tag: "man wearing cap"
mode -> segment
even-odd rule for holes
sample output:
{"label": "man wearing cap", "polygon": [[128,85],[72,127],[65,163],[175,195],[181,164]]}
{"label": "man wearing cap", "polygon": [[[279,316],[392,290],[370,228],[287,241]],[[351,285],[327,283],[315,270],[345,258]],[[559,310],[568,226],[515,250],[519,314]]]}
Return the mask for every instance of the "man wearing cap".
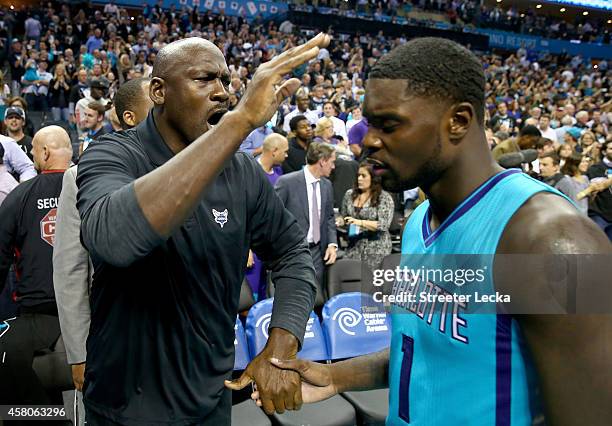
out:
{"label": "man wearing cap", "polygon": [[7,136],[14,140],[32,161],[33,157],[31,153],[32,147],[32,138],[24,133],[24,131],[26,116],[25,111],[19,107],[10,107],[5,111],[4,122],[7,132]]}
{"label": "man wearing cap", "polygon": [[84,125],[84,111],[87,107],[89,103],[96,101],[105,106],[110,101],[105,97],[107,94],[109,83],[105,78],[93,78],[88,82],[89,88],[89,94],[82,98],[76,103],[75,110],[75,116],[77,120],[77,126],[79,134],[81,138],[87,130]]}

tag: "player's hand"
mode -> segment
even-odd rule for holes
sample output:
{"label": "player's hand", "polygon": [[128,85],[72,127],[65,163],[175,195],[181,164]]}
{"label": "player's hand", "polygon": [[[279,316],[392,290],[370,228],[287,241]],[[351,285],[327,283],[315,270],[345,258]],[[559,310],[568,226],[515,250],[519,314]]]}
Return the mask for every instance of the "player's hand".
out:
{"label": "player's hand", "polygon": [[337,248],[331,245],[327,247],[324,257],[325,264],[328,265],[335,263],[337,256]]}
{"label": "player's hand", "polygon": [[[274,358],[269,360],[273,365],[281,369],[294,371],[300,374],[301,384],[302,399],[304,403],[312,403],[321,401],[329,398],[337,394],[338,390],[332,379],[331,371],[332,365],[321,364],[314,362],[299,359],[289,360],[281,360]],[[251,395],[251,397],[261,408],[262,404],[258,389],[256,389]]]}
{"label": "player's hand", "polygon": [[74,385],[77,390],[82,392],[84,381],[84,375],[86,363],[81,363],[79,364],[72,364],[71,367],[72,373],[72,377]]}
{"label": "player's hand", "polygon": [[247,263],[247,268],[251,268],[254,264],[254,259],[252,250],[249,250],[248,258]]}
{"label": "player's hand", "polygon": [[278,368],[270,362],[270,358],[294,359],[298,348],[297,338],[285,330],[278,328],[272,328],[265,348],[247,367],[241,376],[233,381],[225,381],[225,386],[233,390],[239,390],[251,383],[256,383],[261,406],[267,414],[282,413],[286,410],[296,410],[302,407],[302,399],[300,377],[297,372]]}
{"label": "player's hand", "polygon": [[253,78],[236,109],[238,110],[252,128],[262,127],[269,120],[277,109],[282,100],[294,94],[301,85],[300,79],[292,78],[283,83],[279,88],[275,87],[282,82],[283,77],[304,63],[317,57],[319,49],[329,44],[330,36],[321,33],[301,46],[294,47],[275,57],[270,61],[259,66]]}

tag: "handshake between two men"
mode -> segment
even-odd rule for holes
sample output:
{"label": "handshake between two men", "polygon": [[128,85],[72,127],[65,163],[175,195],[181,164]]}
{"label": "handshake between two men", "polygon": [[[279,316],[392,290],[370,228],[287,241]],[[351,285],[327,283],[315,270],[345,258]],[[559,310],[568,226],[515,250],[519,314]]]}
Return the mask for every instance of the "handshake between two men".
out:
{"label": "handshake between two men", "polygon": [[[304,403],[313,403],[327,399],[341,392],[367,390],[386,387],[388,383],[389,349],[379,352],[331,364],[323,364],[295,358],[297,350],[297,339],[282,329],[272,328],[268,345],[249,365],[238,379],[225,382],[226,387],[233,390],[240,390],[252,383],[254,387],[251,397],[267,414],[282,413],[286,410],[299,410]],[[276,347],[276,343],[284,341],[289,344],[290,350]],[[275,345],[269,345],[273,338]]]}

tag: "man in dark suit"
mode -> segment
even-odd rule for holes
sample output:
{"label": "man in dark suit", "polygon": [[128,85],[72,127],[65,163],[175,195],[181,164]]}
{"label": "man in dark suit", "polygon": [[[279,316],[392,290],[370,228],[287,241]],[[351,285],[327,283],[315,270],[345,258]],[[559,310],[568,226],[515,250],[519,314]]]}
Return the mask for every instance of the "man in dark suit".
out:
{"label": "man in dark suit", "polygon": [[[306,235],[313,260],[319,286],[321,286],[325,265],[331,265],[336,261],[337,239],[333,208],[333,190],[331,182],[327,179],[333,170],[336,157],[334,147],[328,144],[312,142],[309,146],[306,155],[307,165],[301,170],[280,176],[276,184],[276,191],[287,209],[291,212]],[[321,295],[317,294],[317,302]]]}

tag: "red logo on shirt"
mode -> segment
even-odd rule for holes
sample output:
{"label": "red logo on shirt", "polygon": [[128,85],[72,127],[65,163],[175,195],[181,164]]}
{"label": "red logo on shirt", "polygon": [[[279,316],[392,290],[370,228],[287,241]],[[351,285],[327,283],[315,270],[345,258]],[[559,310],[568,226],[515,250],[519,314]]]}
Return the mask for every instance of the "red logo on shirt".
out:
{"label": "red logo on shirt", "polygon": [[40,224],[41,234],[41,238],[50,245],[52,246],[54,245],[55,229],[57,209],[53,208],[42,218]]}

